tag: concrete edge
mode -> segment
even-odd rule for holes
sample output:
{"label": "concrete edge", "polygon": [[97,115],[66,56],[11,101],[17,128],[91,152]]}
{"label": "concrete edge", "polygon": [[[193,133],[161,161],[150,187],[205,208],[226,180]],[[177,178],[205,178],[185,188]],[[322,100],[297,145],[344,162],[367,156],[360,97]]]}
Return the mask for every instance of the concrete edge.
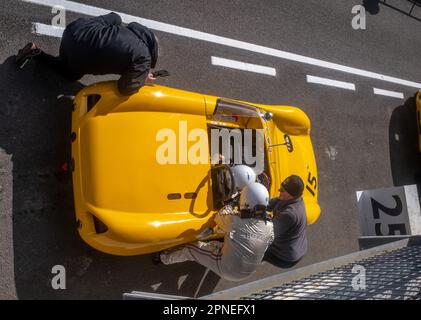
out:
{"label": "concrete edge", "polygon": [[315,274],[333,269],[337,267],[375,256],[402,248],[407,247],[411,239],[407,238],[408,239],[399,240],[376,247],[342,256],[318,263],[307,266],[287,272],[279,274],[252,282],[228,289],[197,298],[199,299],[208,300],[236,300],[246,296],[266,290],[283,284],[310,276]]}
{"label": "concrete edge", "polygon": [[412,236],[408,235],[398,235],[394,236],[362,236],[358,238],[358,241],[360,250],[366,250],[375,247],[387,244],[392,242],[410,238]]}
{"label": "concrete edge", "polygon": [[123,300],[183,300],[194,299],[188,297],[173,295],[161,294],[145,292],[135,291],[130,292],[132,293],[124,293],[123,296]]}

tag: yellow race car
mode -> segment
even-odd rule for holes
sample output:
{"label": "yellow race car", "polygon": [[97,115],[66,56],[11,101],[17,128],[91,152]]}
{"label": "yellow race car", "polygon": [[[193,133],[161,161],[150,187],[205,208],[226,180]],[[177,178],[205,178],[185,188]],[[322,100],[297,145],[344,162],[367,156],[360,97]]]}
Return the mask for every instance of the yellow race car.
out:
{"label": "yellow race car", "polygon": [[[91,246],[103,252],[116,255],[137,255],[155,252],[203,238],[208,239],[221,237],[213,221],[214,214],[233,193],[233,180],[229,165],[211,163],[211,133],[214,129],[259,132],[263,133],[264,168],[257,178],[268,188],[271,197],[277,196],[281,181],[291,174],[299,175],[306,184],[303,196],[307,211],[308,223],[313,224],[319,217],[317,168],[310,138],[310,122],[306,114],[296,107],[261,105],[180,90],[157,85],[146,85],[130,97],[120,96],[115,82],[104,82],[84,88],[75,98],[72,117],[72,173],[76,216],[79,233],[83,240]],[[239,147],[230,139],[228,149]]]}

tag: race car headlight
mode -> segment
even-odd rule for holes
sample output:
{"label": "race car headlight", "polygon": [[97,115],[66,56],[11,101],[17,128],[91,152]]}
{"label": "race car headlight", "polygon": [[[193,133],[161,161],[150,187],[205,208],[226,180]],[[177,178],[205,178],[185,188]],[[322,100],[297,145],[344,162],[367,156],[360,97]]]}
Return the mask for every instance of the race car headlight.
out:
{"label": "race car headlight", "polygon": [[101,98],[101,95],[95,94],[91,94],[86,96],[85,97],[85,98],[81,101],[79,109],[79,116],[81,117],[85,115],[87,113],[94,108]]}
{"label": "race car headlight", "polygon": [[89,112],[97,103],[100,100],[101,96],[97,94],[92,94],[87,96],[87,112]]}
{"label": "race car headlight", "polygon": [[105,224],[98,218],[94,215],[92,214],[95,230],[96,233],[99,234],[100,234],[104,233],[108,231],[108,228],[106,224]]}

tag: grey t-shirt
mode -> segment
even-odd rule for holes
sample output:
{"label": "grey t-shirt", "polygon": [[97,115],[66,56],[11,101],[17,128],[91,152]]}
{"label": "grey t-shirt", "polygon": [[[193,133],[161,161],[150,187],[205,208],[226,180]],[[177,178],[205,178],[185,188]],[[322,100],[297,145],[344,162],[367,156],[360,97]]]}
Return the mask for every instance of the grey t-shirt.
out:
{"label": "grey t-shirt", "polygon": [[288,262],[294,262],[299,260],[306,254],[308,245],[306,233],[307,221],[305,205],[301,197],[295,200],[283,201],[277,198],[270,200],[268,211],[273,211],[273,217],[274,239],[273,243],[269,246],[268,251],[281,260]]}

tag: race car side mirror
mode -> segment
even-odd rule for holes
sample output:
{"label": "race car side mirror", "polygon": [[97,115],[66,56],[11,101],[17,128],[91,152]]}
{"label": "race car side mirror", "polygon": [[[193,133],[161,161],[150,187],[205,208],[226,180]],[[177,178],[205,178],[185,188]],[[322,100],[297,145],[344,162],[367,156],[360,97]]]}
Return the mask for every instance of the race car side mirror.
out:
{"label": "race car side mirror", "polygon": [[267,121],[273,120],[272,119],[273,117],[273,113],[269,112],[266,112],[263,116],[263,118]]}

